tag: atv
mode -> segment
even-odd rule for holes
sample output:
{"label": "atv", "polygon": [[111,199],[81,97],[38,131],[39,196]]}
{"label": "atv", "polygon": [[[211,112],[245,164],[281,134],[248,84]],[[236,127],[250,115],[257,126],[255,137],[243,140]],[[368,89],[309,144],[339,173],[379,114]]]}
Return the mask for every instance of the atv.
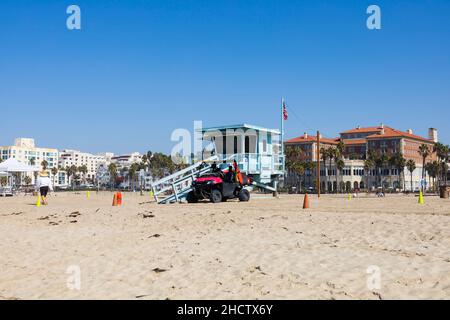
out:
{"label": "atv", "polygon": [[199,200],[208,199],[213,203],[225,202],[229,199],[237,198],[241,201],[249,201],[250,197],[250,192],[244,187],[250,184],[250,179],[242,174],[243,177],[242,182],[226,181],[222,172],[217,173],[208,173],[201,176],[192,183],[193,190],[188,193],[186,199],[188,203],[197,203]]}

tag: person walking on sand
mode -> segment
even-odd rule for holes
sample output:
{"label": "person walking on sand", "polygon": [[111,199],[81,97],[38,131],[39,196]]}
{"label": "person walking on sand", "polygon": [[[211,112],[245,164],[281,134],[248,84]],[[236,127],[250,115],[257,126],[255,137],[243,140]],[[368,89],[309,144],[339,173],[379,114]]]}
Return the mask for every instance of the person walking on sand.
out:
{"label": "person walking on sand", "polygon": [[37,177],[36,185],[41,197],[43,205],[48,205],[47,198],[48,193],[49,191],[53,191],[50,178],[48,172],[42,170],[39,174],[38,179]]}

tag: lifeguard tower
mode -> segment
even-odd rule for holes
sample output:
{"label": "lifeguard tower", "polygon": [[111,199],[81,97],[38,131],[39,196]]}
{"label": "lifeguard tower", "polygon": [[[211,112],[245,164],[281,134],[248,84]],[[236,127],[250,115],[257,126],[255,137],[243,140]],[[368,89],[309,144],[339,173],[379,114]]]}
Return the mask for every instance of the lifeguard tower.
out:
{"label": "lifeguard tower", "polygon": [[[196,155],[197,163],[185,169],[179,171],[154,183],[152,188],[155,199],[158,203],[165,203],[176,202],[184,199],[191,188],[191,183],[200,175],[209,171],[211,166],[214,162],[219,166],[226,167],[235,160],[241,171],[249,176],[253,182],[253,186],[273,192],[277,192],[277,182],[284,174],[284,158],[280,130],[272,129],[246,124],[201,128],[202,152]],[[170,195],[165,195],[170,191]]]}

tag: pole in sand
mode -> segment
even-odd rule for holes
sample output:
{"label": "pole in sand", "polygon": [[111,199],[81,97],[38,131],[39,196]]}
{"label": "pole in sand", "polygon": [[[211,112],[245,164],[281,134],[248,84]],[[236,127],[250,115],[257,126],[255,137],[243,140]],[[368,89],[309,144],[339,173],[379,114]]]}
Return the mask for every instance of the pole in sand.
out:
{"label": "pole in sand", "polygon": [[321,191],[321,187],[320,182],[321,184],[320,177],[320,133],[321,132],[317,131],[317,135],[316,152],[317,172],[316,184],[317,190],[318,198],[320,198]]}

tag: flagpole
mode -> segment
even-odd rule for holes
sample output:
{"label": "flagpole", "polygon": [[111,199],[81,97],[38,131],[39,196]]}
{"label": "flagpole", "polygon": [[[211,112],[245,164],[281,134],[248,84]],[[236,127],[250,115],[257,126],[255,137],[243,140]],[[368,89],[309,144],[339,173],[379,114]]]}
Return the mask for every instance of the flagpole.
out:
{"label": "flagpole", "polygon": [[283,108],[285,103],[284,99],[282,96],[281,103],[281,114],[280,112],[281,120],[281,154],[283,158],[283,172],[284,170],[285,165],[284,156],[284,112]]}

